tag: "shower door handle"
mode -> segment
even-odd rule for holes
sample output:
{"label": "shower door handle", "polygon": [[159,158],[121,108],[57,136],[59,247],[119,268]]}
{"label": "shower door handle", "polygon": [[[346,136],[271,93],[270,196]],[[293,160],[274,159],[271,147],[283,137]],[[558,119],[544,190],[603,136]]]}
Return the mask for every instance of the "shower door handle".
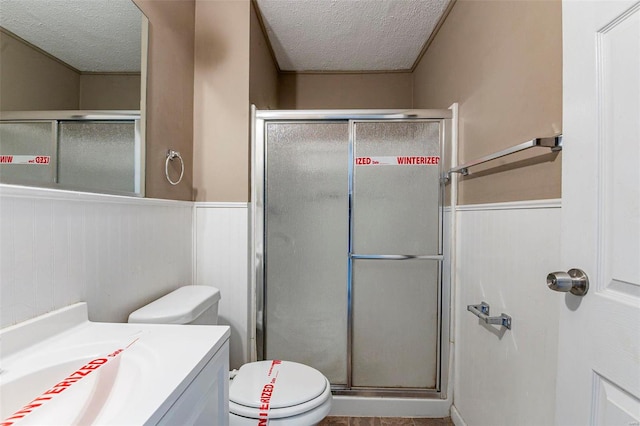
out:
{"label": "shower door handle", "polygon": [[442,255],[384,255],[362,254],[358,254],[350,253],[349,255],[351,259],[366,259],[373,260],[371,259],[382,260],[409,260],[413,259],[426,260],[435,260],[442,261],[445,257]]}

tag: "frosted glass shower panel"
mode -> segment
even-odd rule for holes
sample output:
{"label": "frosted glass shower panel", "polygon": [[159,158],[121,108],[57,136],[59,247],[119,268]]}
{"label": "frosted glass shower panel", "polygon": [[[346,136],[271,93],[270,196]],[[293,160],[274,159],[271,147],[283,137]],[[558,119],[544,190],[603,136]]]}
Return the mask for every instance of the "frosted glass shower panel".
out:
{"label": "frosted glass shower panel", "polygon": [[360,387],[405,389],[410,388],[435,389],[437,385],[439,310],[439,262],[423,260],[355,260],[353,266],[353,386]]}
{"label": "frosted glass shower panel", "polygon": [[54,184],[56,177],[56,139],[55,122],[49,121],[35,121],[31,122],[0,122],[0,182],[7,183],[48,186]]}
{"label": "frosted glass shower panel", "polygon": [[268,123],[266,128],[265,213],[265,312],[265,359],[285,359],[310,365],[324,373],[333,384],[347,384],[347,301],[348,201],[348,122],[301,123]]}
{"label": "frosted glass shower panel", "polygon": [[354,228],[353,249],[355,253],[362,254],[440,255],[440,135],[439,122],[425,121],[391,121],[387,122],[354,122],[353,230]]}
{"label": "frosted glass shower panel", "polygon": [[94,190],[112,192],[135,192],[136,148],[136,134],[134,121],[104,121],[98,122],[84,121],[72,122],[60,122],[59,151],[59,183],[69,188],[90,188]]}

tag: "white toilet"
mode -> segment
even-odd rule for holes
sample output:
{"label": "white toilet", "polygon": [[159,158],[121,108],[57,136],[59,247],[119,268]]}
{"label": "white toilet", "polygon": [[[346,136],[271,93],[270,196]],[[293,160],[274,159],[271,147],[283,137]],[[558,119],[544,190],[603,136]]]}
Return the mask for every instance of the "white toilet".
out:
{"label": "white toilet", "polygon": [[[230,384],[229,393],[230,425],[267,425],[308,426],[318,424],[330,411],[332,398],[329,381],[322,373],[308,366],[290,361],[271,360],[248,363],[240,368]],[[128,321],[132,323],[195,324],[213,325],[217,324],[220,293],[217,288],[206,286],[185,286],[174,291],[130,314]]]}

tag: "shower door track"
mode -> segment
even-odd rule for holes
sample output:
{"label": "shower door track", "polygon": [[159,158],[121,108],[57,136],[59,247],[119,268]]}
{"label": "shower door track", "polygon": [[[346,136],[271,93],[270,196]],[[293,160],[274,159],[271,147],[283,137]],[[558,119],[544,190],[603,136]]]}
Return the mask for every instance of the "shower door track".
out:
{"label": "shower door track", "polygon": [[[362,254],[357,254],[352,252],[352,205],[353,161],[349,163],[349,204],[348,208],[349,234],[347,293],[347,385],[332,385],[332,392],[337,395],[343,395],[377,397],[412,397],[434,399],[443,399],[447,397],[449,358],[449,305],[450,291],[443,281],[443,255]],[[414,388],[390,388],[356,387],[352,386],[352,331],[353,327],[352,298],[352,263],[355,259],[388,260],[430,260],[439,262],[438,311],[438,331],[436,364],[436,389]],[[445,122],[450,122],[452,115],[451,110],[330,110],[290,111],[258,110],[252,105],[252,180],[251,239],[252,254],[251,259],[251,280],[254,311],[252,338],[255,342],[252,359],[264,360],[266,344],[265,278],[265,189],[266,165],[265,128],[267,122],[336,122],[371,121],[412,121],[416,119],[440,121],[440,153],[444,155],[444,140],[451,136]],[[353,137],[350,124],[349,141],[349,158],[353,160]],[[442,247],[442,215],[443,207],[441,198],[439,209],[440,213],[440,247]]]}

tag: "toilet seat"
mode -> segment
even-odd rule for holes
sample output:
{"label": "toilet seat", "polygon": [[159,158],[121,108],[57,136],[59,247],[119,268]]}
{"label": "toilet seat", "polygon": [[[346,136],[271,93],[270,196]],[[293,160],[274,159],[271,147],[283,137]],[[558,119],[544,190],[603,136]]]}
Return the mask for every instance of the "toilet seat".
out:
{"label": "toilet seat", "polygon": [[330,382],[318,371],[305,365],[293,362],[276,360],[255,362],[243,365],[233,380],[229,390],[229,407],[231,413],[241,417],[256,419],[268,417],[270,419],[283,419],[308,413],[329,402],[331,398]]}

